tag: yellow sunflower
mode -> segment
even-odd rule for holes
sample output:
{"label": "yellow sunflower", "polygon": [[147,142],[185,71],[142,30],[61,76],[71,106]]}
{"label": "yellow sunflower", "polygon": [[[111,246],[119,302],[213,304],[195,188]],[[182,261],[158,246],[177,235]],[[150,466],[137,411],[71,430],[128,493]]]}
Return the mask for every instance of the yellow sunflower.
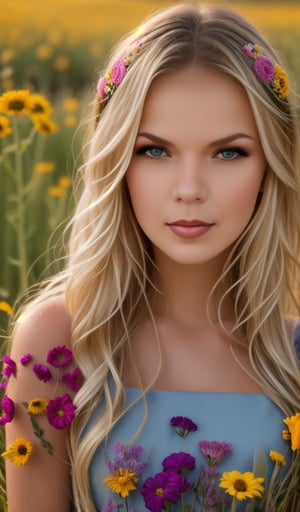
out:
{"label": "yellow sunflower", "polygon": [[261,477],[255,478],[253,473],[251,472],[240,473],[239,471],[233,471],[229,472],[224,472],[221,479],[220,483],[220,487],[224,488],[228,494],[232,496],[238,500],[243,500],[249,498],[261,497],[264,490],[263,486],[261,485],[264,480],[265,479]]}
{"label": "yellow sunflower", "polygon": [[15,440],[15,442],[8,446],[7,450],[2,453],[2,457],[6,457],[13,463],[18,466],[25,465],[28,463],[30,457],[32,452],[33,446],[26,438],[20,437]]}
{"label": "yellow sunflower", "polygon": [[8,118],[4,116],[0,116],[0,137],[4,137],[12,133],[12,130],[9,119]]}
{"label": "yellow sunflower", "polygon": [[128,469],[121,468],[113,472],[113,476],[106,476],[103,480],[107,485],[111,491],[115,492],[121,495],[122,499],[128,497],[129,492],[136,489],[136,484],[138,480],[136,476],[134,471]]}
{"label": "yellow sunflower", "polygon": [[279,66],[279,65],[275,65],[275,74],[272,83],[273,86],[281,99],[285,99],[287,97],[288,93],[288,77],[286,71]]}
{"label": "yellow sunflower", "polygon": [[34,415],[41,415],[46,413],[48,402],[48,400],[41,398],[37,398],[32,400],[28,403],[27,410],[28,413]]}
{"label": "yellow sunflower", "polygon": [[288,427],[288,429],[291,439],[291,447],[293,451],[300,449],[300,412],[295,415],[290,417],[285,418],[283,421]]}
{"label": "yellow sunflower", "polygon": [[28,90],[14,90],[3,93],[0,99],[0,112],[2,112],[11,115],[20,115],[29,113],[29,95],[30,95]]}
{"label": "yellow sunflower", "polygon": [[40,114],[50,115],[52,113],[52,109],[51,105],[48,100],[45,99],[42,95],[38,94],[31,94],[28,99],[29,109],[29,111],[31,115]]}
{"label": "yellow sunflower", "polygon": [[45,135],[49,135],[54,133],[57,132],[58,128],[56,124],[46,115],[45,114],[42,114],[38,115],[33,115],[32,117],[34,124],[36,130],[41,133]]}

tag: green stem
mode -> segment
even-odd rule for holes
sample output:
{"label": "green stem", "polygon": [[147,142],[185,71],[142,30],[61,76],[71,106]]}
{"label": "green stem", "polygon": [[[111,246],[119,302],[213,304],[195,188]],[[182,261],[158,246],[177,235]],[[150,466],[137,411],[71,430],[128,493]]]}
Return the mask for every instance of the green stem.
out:
{"label": "green stem", "polygon": [[27,274],[27,256],[25,234],[25,221],[24,217],[25,213],[25,201],[24,186],[23,171],[22,150],[20,149],[20,145],[18,125],[18,122],[14,115],[13,121],[14,125],[13,134],[14,132],[14,141],[16,146],[15,157],[16,185],[16,190],[17,202],[16,206],[17,210],[17,223],[16,227],[17,237],[17,243],[19,266],[18,264],[19,274],[19,282],[20,292],[26,289],[28,285]]}
{"label": "green stem", "polygon": [[236,501],[234,496],[232,501],[231,508],[231,512],[235,512],[235,505]]}

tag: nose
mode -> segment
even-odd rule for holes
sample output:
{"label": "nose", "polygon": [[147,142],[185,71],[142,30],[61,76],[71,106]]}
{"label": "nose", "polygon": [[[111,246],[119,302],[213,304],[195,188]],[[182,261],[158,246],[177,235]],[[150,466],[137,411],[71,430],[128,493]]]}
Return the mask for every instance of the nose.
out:
{"label": "nose", "polygon": [[175,172],[175,179],[173,195],[175,202],[182,202],[191,203],[194,202],[202,202],[206,200],[208,193],[207,181],[201,165],[199,162],[194,159],[189,158],[179,164],[178,168]]}

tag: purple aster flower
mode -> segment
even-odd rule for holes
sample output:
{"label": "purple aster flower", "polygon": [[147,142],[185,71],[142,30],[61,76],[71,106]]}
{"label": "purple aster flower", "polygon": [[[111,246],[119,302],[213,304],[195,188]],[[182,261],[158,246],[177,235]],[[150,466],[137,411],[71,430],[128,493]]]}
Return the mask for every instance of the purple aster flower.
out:
{"label": "purple aster flower", "polygon": [[274,77],[275,72],[273,63],[270,59],[264,56],[258,56],[255,60],[253,64],[253,68],[255,73],[259,79],[266,83],[271,83]]}
{"label": "purple aster flower", "polygon": [[173,416],[170,421],[170,425],[174,427],[176,431],[179,436],[185,438],[188,433],[193,431],[197,431],[198,429],[197,425],[190,419],[186,417],[182,416]]}
{"label": "purple aster flower", "polygon": [[211,485],[207,488],[205,498],[206,496],[206,502],[209,507],[214,507],[222,503],[222,498],[214,486],[215,485]]}
{"label": "purple aster flower", "polygon": [[103,507],[102,507],[100,512],[111,512],[119,507],[118,506],[115,502],[111,501],[113,500],[109,500],[107,501],[106,501]]}
{"label": "purple aster flower", "polygon": [[214,466],[218,464],[225,458],[232,454],[232,444],[224,441],[218,442],[220,441],[200,441],[198,444],[200,450],[203,455],[207,459],[209,466]]}
{"label": "purple aster flower", "polygon": [[165,458],[162,463],[163,467],[165,471],[172,471],[177,473],[184,474],[188,472],[188,471],[192,471],[195,467],[195,458],[189,454],[184,452],[180,452],[176,453],[173,453]]}
{"label": "purple aster flower", "polygon": [[33,368],[32,369],[35,374],[37,378],[45,383],[50,382],[48,381],[52,380],[52,375],[48,367],[42,364],[34,364]]}
{"label": "purple aster flower", "polygon": [[24,354],[20,359],[20,361],[21,365],[25,366],[30,362],[32,358],[31,354],[27,353],[28,354]]}
{"label": "purple aster flower", "polygon": [[52,348],[48,353],[46,361],[53,366],[58,367],[62,367],[66,366],[72,362],[73,356],[72,352],[69,348],[64,345],[63,345]]}
{"label": "purple aster flower", "polygon": [[16,375],[16,369],[17,369],[15,361],[12,359],[7,355],[3,355],[2,357],[2,361],[6,364],[5,365],[2,370],[2,375],[8,377],[8,378],[12,376],[10,375]]}
{"label": "purple aster flower", "polygon": [[147,478],[141,489],[141,493],[143,496],[145,502],[146,508],[152,512],[160,512],[166,509],[166,503],[171,503],[175,504],[178,501],[185,478],[181,475],[171,472],[161,472],[152,477]]}
{"label": "purple aster flower", "polygon": [[4,395],[2,398],[1,403],[2,414],[0,417],[0,425],[4,425],[7,423],[11,422],[14,416],[14,409],[15,411],[14,403],[8,396]]}
{"label": "purple aster flower", "polygon": [[76,406],[73,403],[70,394],[66,394],[62,396],[49,401],[47,407],[47,417],[49,422],[54,428],[59,429],[63,429],[68,428],[71,424],[75,415]]}
{"label": "purple aster flower", "polygon": [[139,445],[127,446],[122,445],[121,443],[117,443],[114,447],[114,452],[116,453],[116,457],[113,459],[107,459],[106,463],[108,468],[112,473],[115,471],[119,471],[120,468],[127,469],[134,472],[137,478],[140,478],[144,470],[148,467],[149,463],[148,461],[142,462],[140,460],[143,453],[143,447]]}
{"label": "purple aster flower", "polygon": [[79,391],[80,388],[82,384],[82,376],[81,372],[79,368],[75,368],[72,372],[67,372],[63,374],[61,378],[62,382],[66,383],[71,390],[75,392]]}

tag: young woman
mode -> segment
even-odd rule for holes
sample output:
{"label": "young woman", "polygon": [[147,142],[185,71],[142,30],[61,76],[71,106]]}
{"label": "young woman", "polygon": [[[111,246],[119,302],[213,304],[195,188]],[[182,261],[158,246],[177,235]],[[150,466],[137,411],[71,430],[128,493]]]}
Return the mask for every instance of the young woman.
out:
{"label": "young woman", "polygon": [[[13,459],[11,446],[18,437],[17,454],[27,465],[19,468],[7,460],[8,512],[24,511],[65,512],[73,505],[78,512],[122,510],[163,510],[202,511],[257,510],[297,512],[300,505],[296,489],[299,478],[298,434],[300,403],[299,367],[297,357],[297,322],[290,318],[298,315],[299,195],[299,144],[294,100],[283,65],[263,36],[237,13],[221,7],[185,3],[159,11],[118,44],[99,83],[86,162],[81,169],[82,191],[72,220],[66,268],[43,289],[37,299],[25,308],[14,327],[11,360],[18,364],[9,381],[7,395],[15,403],[15,417],[6,423],[7,449],[3,456]],[[78,371],[72,369],[70,349],[82,376],[82,385],[74,399],[76,414],[65,384],[78,391]],[[47,400],[46,415],[35,415],[32,399]],[[68,378],[46,373],[48,368],[68,367]],[[55,421],[49,426],[54,397],[59,396]],[[52,445],[54,456],[38,442],[36,434]],[[44,430],[33,434],[32,419]],[[61,425],[58,419],[74,419]]]}

